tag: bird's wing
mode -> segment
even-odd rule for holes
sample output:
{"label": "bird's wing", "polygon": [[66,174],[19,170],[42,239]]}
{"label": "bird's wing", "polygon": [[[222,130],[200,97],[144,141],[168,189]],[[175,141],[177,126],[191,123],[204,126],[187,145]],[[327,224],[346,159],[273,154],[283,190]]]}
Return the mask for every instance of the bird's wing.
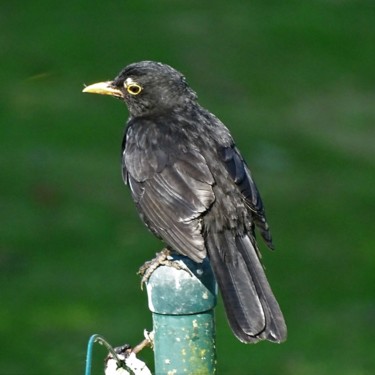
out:
{"label": "bird's wing", "polygon": [[202,261],[206,257],[206,253],[202,231],[201,216],[208,210],[215,198],[212,188],[214,180],[203,156],[198,152],[191,149],[176,153],[165,151],[160,142],[156,142],[151,146],[143,147],[141,142],[129,136],[123,155],[123,174],[131,190],[133,198],[142,218],[151,231],[160,237],[174,250],[185,255],[198,262]]}
{"label": "bird's wing", "polygon": [[268,225],[266,220],[264,208],[262,200],[256,185],[246,164],[237,148],[233,145],[229,147],[223,147],[218,151],[225,164],[227,171],[240,190],[244,198],[247,205],[251,211],[254,222],[260,231],[268,246],[273,247],[272,240]]}

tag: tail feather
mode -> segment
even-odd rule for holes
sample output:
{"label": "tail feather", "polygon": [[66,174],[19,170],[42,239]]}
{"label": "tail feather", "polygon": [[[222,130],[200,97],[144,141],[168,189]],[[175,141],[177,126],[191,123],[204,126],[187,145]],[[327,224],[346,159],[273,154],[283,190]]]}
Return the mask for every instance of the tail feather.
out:
{"label": "tail feather", "polygon": [[221,291],[224,304],[230,325],[234,333],[241,342],[254,343],[261,340],[269,340],[275,342],[283,342],[286,338],[286,325],[281,311],[267,280],[255,246],[247,235],[234,237],[230,231],[219,233],[209,234],[207,239],[207,246],[211,264]]}

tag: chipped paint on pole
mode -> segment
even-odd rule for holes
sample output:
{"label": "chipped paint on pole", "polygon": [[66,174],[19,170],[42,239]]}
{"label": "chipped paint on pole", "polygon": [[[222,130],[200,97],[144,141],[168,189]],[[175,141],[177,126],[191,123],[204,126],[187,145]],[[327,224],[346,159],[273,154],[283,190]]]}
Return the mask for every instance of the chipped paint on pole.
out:
{"label": "chipped paint on pole", "polygon": [[216,304],[217,287],[213,273],[207,260],[200,264],[196,263],[185,257],[173,254],[173,260],[182,265],[186,269],[178,269],[168,266],[161,266],[156,269],[148,280],[147,285],[149,307],[153,314],[154,343],[155,359],[155,374],[214,374],[216,365],[215,342],[214,308]]}

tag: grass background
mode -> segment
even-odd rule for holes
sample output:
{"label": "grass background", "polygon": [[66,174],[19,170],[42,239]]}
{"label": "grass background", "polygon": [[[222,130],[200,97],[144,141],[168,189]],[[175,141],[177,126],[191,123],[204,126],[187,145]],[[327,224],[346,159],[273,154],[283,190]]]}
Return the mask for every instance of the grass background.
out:
{"label": "grass background", "polygon": [[[226,323],[221,304],[217,310],[218,369],[220,374],[339,375],[373,375],[375,368],[375,291],[374,218],[375,22],[375,4],[371,1],[219,1],[213,2],[160,0],[156,2],[111,0],[104,2],[75,1],[51,2],[39,0],[29,2],[2,2],[0,6],[0,120],[0,271],[1,293],[0,316],[0,374],[83,374],[86,344],[90,334],[101,333],[115,346],[139,342],[144,328],[152,328],[145,293],[140,291],[136,269],[162,246],[142,225],[120,176],[119,151],[127,111],[117,100],[81,94],[82,85],[112,78],[128,63],[146,59],[164,61],[182,71],[199,95],[200,101],[227,124],[252,170],[265,201],[277,251],[272,253],[263,248],[267,274],[288,321],[289,339],[283,346],[264,343],[247,347],[234,339]],[[101,374],[104,349],[95,350],[95,374]],[[153,354],[144,352],[143,358],[151,363]]]}

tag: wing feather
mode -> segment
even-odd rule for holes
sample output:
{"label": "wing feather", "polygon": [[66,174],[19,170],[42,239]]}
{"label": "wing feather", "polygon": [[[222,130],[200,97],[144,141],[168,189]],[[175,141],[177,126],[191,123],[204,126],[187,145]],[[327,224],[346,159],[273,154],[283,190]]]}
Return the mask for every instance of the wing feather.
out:
{"label": "wing feather", "polygon": [[[202,232],[202,216],[214,202],[215,198],[212,188],[214,180],[203,156],[194,150],[185,150],[167,159],[163,151],[153,152],[151,158],[149,150],[142,150],[133,143],[133,147],[126,148],[124,152],[124,164],[123,171],[129,184],[133,198],[142,217],[150,229],[167,243],[175,250],[198,262],[202,261],[207,256]],[[138,163],[142,171],[134,171],[133,163]],[[125,169],[128,164],[132,167]]]}
{"label": "wing feather", "polygon": [[252,212],[254,222],[259,229],[264,239],[269,247],[273,249],[272,238],[270,233],[268,224],[266,220],[264,208],[262,200],[256,185],[246,164],[236,147],[233,145],[230,147],[223,147],[219,153],[224,163],[229,174],[240,190],[244,198],[247,205]]}

